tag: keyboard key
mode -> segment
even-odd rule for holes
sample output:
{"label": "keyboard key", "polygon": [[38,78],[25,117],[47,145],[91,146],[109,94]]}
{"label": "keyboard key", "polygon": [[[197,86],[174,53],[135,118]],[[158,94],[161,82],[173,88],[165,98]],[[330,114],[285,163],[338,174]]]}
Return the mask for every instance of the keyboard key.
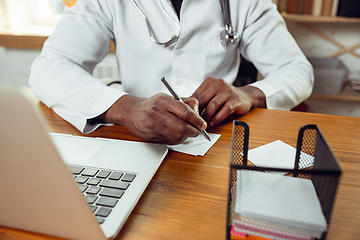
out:
{"label": "keyboard key", "polygon": [[104,223],[105,219],[104,218],[96,217],[97,222],[100,224]]}
{"label": "keyboard key", "polygon": [[121,180],[121,181],[132,182],[136,175],[134,174],[130,174],[126,173],[122,179]]}
{"label": "keyboard key", "polygon": [[103,180],[100,184],[99,186],[102,187],[106,187],[118,189],[125,190],[129,187],[130,184],[125,182],[120,182],[108,180]]}
{"label": "keyboard key", "polygon": [[94,177],[99,170],[97,169],[91,168],[87,168],[81,175],[85,176]]}
{"label": "keyboard key", "polygon": [[100,209],[95,213],[96,216],[105,217],[106,217],[110,214],[111,210],[110,208],[102,207],[98,208]]}
{"label": "keyboard key", "polygon": [[109,177],[110,180],[119,180],[123,174],[124,173],[118,172],[113,172]]}
{"label": "keyboard key", "polygon": [[107,178],[111,172],[106,170],[101,170],[97,175],[96,177],[101,178]]}
{"label": "keyboard key", "polygon": [[84,176],[80,176],[76,178],[75,181],[80,184],[84,184],[89,178]]}
{"label": "keyboard key", "polygon": [[72,166],[68,166],[68,168],[70,172],[70,173],[75,174],[77,175],[81,173],[84,169],[83,167]]}
{"label": "keyboard key", "polygon": [[93,213],[98,209],[98,207],[93,205],[89,205],[89,206]]}
{"label": "keyboard key", "polygon": [[78,184],[79,189],[82,193],[89,187],[87,185]]}
{"label": "keyboard key", "polygon": [[86,194],[85,199],[87,202],[87,203],[92,204],[95,202],[98,197],[97,197],[94,195],[87,195]]}
{"label": "keyboard key", "polygon": [[98,185],[101,180],[102,179],[92,178],[86,183],[89,185],[93,185],[94,186]]}
{"label": "keyboard key", "polygon": [[103,188],[99,194],[100,196],[104,196],[116,198],[120,198],[124,193],[124,191],[122,190],[108,188],[104,188],[104,190]]}
{"label": "keyboard key", "polygon": [[97,200],[96,205],[101,206],[109,207],[113,207],[117,204],[118,200],[113,198],[105,197],[100,197],[98,201]]}
{"label": "keyboard key", "polygon": [[77,184],[85,199],[99,224],[103,224],[106,217],[108,217],[111,212],[113,207],[115,207],[125,192],[125,190],[129,188],[131,182],[133,182],[137,175],[130,173],[126,173],[118,171],[103,170],[99,169],[74,166],[68,166],[69,170],[74,178],[74,180]]}
{"label": "keyboard key", "polygon": [[85,192],[88,194],[98,194],[98,192],[102,189],[100,187],[92,186]]}

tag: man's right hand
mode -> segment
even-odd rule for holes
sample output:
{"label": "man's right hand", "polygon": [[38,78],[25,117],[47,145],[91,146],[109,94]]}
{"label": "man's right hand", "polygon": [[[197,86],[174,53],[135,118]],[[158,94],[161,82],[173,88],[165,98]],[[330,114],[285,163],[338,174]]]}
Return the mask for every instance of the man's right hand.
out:
{"label": "man's right hand", "polygon": [[193,98],[184,99],[185,104],[164,93],[160,93],[148,98],[140,98],[129,95],[124,95],[119,99],[103,114],[95,120],[106,123],[119,124],[128,127],[136,136],[145,141],[150,142],[169,144],[177,144],[183,142],[189,137],[195,137],[201,132],[198,130],[205,130],[207,126],[206,122],[200,116],[198,112],[199,102]]}

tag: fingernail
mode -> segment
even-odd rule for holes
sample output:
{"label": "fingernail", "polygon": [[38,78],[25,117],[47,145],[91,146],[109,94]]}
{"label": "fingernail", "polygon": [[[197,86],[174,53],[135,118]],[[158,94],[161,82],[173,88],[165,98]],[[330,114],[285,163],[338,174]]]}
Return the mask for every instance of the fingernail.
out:
{"label": "fingernail", "polygon": [[207,127],[207,123],[205,122],[203,122],[203,124],[200,130],[205,130]]}

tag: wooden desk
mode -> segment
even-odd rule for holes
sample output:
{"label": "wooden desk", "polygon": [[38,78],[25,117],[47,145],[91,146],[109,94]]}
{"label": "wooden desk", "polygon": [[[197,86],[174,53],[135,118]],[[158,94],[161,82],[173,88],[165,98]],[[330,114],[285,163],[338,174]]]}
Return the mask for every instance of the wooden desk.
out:
{"label": "wooden desk", "polygon": [[[208,130],[212,133],[218,133],[222,135],[218,141],[203,158],[170,151],[116,239],[165,239],[225,239],[227,189],[229,170],[229,160],[232,124],[233,118],[215,128]],[[253,109],[247,114],[237,118],[248,123],[250,128],[250,138],[249,149],[254,148],[279,139],[295,147],[299,128],[306,124],[317,124],[340,161],[344,170],[339,185],[333,211],[327,239],[359,239],[360,231],[360,118],[295,112],[258,109]],[[64,121],[34,98],[34,105],[44,113],[49,125],[49,131],[72,134],[81,135],[74,127]],[[140,141],[129,130],[121,126],[103,127],[88,136],[95,137],[102,137]],[[52,237],[23,231],[0,227],[0,239],[24,239],[33,240],[56,239]]]}

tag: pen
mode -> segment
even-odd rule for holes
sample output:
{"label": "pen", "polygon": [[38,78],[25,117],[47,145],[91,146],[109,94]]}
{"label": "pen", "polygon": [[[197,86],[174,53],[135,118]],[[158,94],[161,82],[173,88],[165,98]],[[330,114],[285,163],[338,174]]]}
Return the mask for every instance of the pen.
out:
{"label": "pen", "polygon": [[[165,77],[162,77],[161,81],[170,92],[176,100],[177,100],[184,103],[183,101],[173,89],[170,85],[166,80]],[[201,132],[205,138],[209,141],[211,141],[210,136],[208,134],[205,130],[201,130]]]}

